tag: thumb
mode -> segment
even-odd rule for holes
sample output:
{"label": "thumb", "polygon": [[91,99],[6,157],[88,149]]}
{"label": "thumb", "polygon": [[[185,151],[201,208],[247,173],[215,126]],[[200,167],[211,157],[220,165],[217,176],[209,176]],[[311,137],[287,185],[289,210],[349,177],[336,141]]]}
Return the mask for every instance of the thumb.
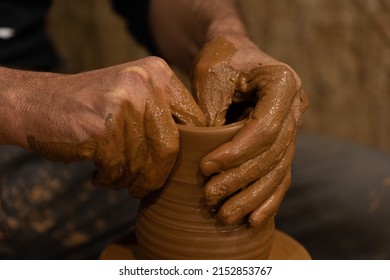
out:
{"label": "thumb", "polygon": [[199,105],[206,116],[209,126],[219,126],[224,125],[227,111],[232,102],[238,72],[232,68],[231,59],[236,51],[234,45],[222,37],[217,37],[206,44],[202,49],[196,60],[191,79],[192,83],[193,92],[196,96]]}
{"label": "thumb", "polygon": [[[220,73],[218,67],[214,67],[214,72],[207,71],[209,72],[194,75],[193,80],[193,89],[196,94],[199,106],[205,114],[208,122],[208,126],[220,126],[225,124],[227,110],[231,104],[234,93],[234,83],[235,79],[234,74],[236,73],[225,71],[225,73]],[[220,66],[225,68],[225,66],[221,65]]]}
{"label": "thumb", "polygon": [[207,122],[204,114],[197,104],[192,96],[185,86],[174,73],[171,78],[170,85],[168,91],[167,97],[171,112],[174,117],[176,122],[182,124],[192,126],[206,126]]}

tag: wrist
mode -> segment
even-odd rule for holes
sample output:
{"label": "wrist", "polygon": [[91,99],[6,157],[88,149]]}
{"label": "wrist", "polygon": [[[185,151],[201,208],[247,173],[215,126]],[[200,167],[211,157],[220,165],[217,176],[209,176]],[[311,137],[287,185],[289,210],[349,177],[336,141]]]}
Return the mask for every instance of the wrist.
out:
{"label": "wrist", "polygon": [[[156,0],[151,2],[150,13],[152,35],[161,56],[169,62],[177,65],[187,71],[192,67],[194,59],[205,44],[209,41],[216,37],[221,36],[235,35],[246,36],[247,33],[238,11],[235,0],[215,0],[211,1],[199,0],[166,0],[162,1]],[[172,14],[172,7],[175,7],[175,12]]]}
{"label": "wrist", "polygon": [[249,38],[245,27],[238,15],[232,14],[233,15],[222,17],[218,17],[213,20],[208,24],[204,39],[203,40],[203,44],[217,37],[224,36],[222,37],[243,38]]}

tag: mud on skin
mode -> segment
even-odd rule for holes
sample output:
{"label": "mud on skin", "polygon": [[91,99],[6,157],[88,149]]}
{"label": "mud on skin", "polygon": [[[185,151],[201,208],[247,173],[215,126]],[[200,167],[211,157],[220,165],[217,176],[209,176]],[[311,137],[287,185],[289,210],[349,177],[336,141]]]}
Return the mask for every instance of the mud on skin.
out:
{"label": "mud on skin", "polygon": [[[163,60],[153,57],[148,58],[108,68],[72,75],[49,75],[35,76],[45,87],[40,88],[25,107],[32,111],[33,117],[26,121],[26,144],[26,148],[39,153],[50,160],[69,162],[80,160],[91,160],[95,162],[96,168],[94,183],[115,188],[128,188],[131,196],[140,197],[163,185],[175,161],[179,148],[179,138],[174,119],[183,124],[197,126],[205,126],[205,117],[186,88]],[[33,111],[49,112],[44,116]],[[33,129],[37,127],[45,127],[45,129]]]}
{"label": "mud on skin", "polygon": [[248,39],[240,36],[218,36],[205,45],[197,59],[192,79],[192,87],[200,107],[205,114],[209,126],[219,126],[224,124],[228,110],[232,103],[246,102],[250,101],[255,104],[243,128],[228,142],[219,147],[204,157],[201,162],[201,170],[205,176],[213,175],[212,179],[206,184],[204,195],[209,204],[214,205],[226,200],[219,211],[219,218],[226,223],[235,223],[248,214],[251,226],[258,227],[265,223],[269,218],[274,216],[280,203],[290,184],[290,175],[291,163],[294,150],[296,133],[301,123],[302,116],[309,104],[305,93],[301,88],[301,82],[297,74],[287,65],[275,60],[264,53]]}

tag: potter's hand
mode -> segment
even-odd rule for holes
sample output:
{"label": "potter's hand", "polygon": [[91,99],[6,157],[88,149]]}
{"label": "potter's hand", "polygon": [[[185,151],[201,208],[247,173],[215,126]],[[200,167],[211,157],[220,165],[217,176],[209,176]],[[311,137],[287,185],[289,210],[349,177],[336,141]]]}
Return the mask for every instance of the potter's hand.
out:
{"label": "potter's hand", "polygon": [[305,95],[301,88],[300,79],[290,67],[273,59],[262,52],[250,41],[244,37],[217,37],[204,46],[201,52],[194,70],[193,79],[193,86],[201,109],[205,112],[209,126],[218,126],[224,124],[227,110],[232,102],[252,101],[255,105],[244,126],[230,142],[226,143],[204,157],[201,163],[201,170],[206,175],[214,175],[207,184],[205,188],[205,196],[208,203],[212,205],[225,201],[219,211],[219,218],[226,223],[233,223],[250,213],[249,221],[252,226],[260,226],[274,215],[290,183],[290,168],[294,150],[294,143],[296,132],[308,103]]}
{"label": "potter's hand", "polygon": [[100,70],[73,75],[56,75],[47,77],[52,86],[46,86],[44,80],[41,82],[43,86],[29,105],[29,110],[35,110],[35,114],[30,115],[26,134],[29,148],[52,160],[67,162],[85,159],[94,161],[97,169],[92,180],[94,184],[109,186],[116,189],[128,187],[131,195],[140,197],[163,185],[175,161],[179,147],[178,134],[173,117],[180,123],[199,126],[205,124],[205,117],[187,90],[162,59],[152,57]]}

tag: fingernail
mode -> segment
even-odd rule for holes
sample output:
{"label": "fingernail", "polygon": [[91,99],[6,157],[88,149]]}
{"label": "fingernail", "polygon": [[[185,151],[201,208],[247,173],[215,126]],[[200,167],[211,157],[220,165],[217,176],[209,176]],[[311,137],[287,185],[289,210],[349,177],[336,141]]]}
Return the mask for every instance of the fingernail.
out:
{"label": "fingernail", "polygon": [[217,173],[222,171],[222,166],[216,162],[212,161],[207,161],[203,163],[201,167],[204,174],[205,175],[210,175],[214,173]]}
{"label": "fingernail", "polygon": [[205,188],[209,191],[205,192],[205,197],[208,205],[217,205],[217,204],[221,198],[225,197],[227,192],[227,189],[222,186],[223,187],[218,187],[214,186],[213,188]]}

